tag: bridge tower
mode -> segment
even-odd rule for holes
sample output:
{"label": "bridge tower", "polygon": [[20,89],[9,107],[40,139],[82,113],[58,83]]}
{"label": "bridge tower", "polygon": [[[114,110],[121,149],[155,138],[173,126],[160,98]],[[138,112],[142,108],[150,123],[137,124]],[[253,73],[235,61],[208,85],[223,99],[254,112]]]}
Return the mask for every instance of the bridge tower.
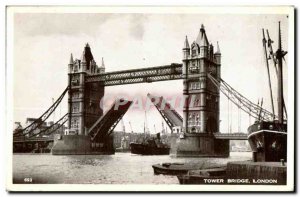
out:
{"label": "bridge tower", "polygon": [[69,124],[68,126],[70,134],[87,135],[87,131],[98,118],[104,114],[101,106],[100,108],[100,100],[104,95],[104,87],[103,83],[99,82],[85,84],[85,77],[88,76],[98,74],[105,72],[105,69],[103,59],[102,60],[102,64],[99,68],[93,57],[89,44],[87,43],[84,48],[83,53],[81,59],[76,59],[74,62],[72,54],[70,59],[68,76],[69,80],[69,95],[68,102]]}
{"label": "bridge tower", "polygon": [[220,91],[207,77],[208,72],[217,79],[220,79],[221,75],[221,54],[218,42],[217,45],[217,50],[214,52],[214,46],[210,43],[208,41],[205,29],[202,24],[199,33],[195,41],[190,46],[187,37],[185,38],[183,50],[183,65],[182,70],[183,78],[183,94],[186,101],[183,110],[183,134],[176,146],[176,156],[228,156],[229,141],[224,139],[224,141],[215,139],[213,134],[220,131],[219,130]]}
{"label": "bridge tower", "polygon": [[86,77],[104,73],[105,69],[103,58],[101,66],[99,67],[96,62],[91,51],[89,44],[87,43],[84,48],[82,55],[80,59],[73,59],[72,53],[70,59],[68,66],[68,84],[69,88],[68,93],[68,132],[64,134],[63,144],[57,144],[53,147],[53,151],[57,154],[87,154],[90,150],[92,143],[88,134],[88,129],[95,123],[97,119],[103,115],[103,109],[100,105],[100,101],[104,95],[104,82],[100,81],[91,83],[85,83]]}

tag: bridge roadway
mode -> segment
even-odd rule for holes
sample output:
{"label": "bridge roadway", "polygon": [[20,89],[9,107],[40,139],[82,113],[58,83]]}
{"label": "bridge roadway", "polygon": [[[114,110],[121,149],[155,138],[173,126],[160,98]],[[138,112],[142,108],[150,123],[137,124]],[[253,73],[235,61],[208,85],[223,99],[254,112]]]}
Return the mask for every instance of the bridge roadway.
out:
{"label": "bridge roadway", "polygon": [[[214,133],[214,137],[217,139],[221,139],[238,140],[247,140],[247,134],[243,133]],[[51,142],[55,139],[52,137],[35,137],[31,138],[25,137],[14,137],[13,140],[14,143],[27,142]]]}
{"label": "bridge roadway", "polygon": [[13,140],[14,143],[25,142],[50,142],[54,140],[54,138],[52,137],[30,137],[32,138],[26,137],[14,137]]}
{"label": "bridge roadway", "polygon": [[214,137],[217,139],[222,139],[237,140],[246,140],[249,138],[246,136],[249,136],[245,133],[223,133],[217,132],[219,133],[214,133]]}
{"label": "bridge roadway", "polygon": [[104,86],[109,86],[129,84],[142,83],[148,83],[160,81],[174,80],[183,79],[182,76],[182,64],[177,63],[173,63],[170,65],[144,68],[140,69],[134,69],[119,71],[112,72],[108,72],[101,74],[86,76],[85,82],[87,83],[98,82],[104,82]]}

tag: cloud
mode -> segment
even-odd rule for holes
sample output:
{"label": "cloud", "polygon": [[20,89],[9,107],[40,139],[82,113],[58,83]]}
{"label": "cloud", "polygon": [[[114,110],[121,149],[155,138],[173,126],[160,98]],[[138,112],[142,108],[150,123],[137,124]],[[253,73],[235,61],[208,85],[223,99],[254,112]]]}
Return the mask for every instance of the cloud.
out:
{"label": "cloud", "polygon": [[74,13],[42,13],[19,13],[14,15],[14,19],[15,33],[27,36],[38,36],[61,35],[72,35],[72,36],[80,34],[91,34],[96,33],[99,27],[104,23],[109,20],[113,18],[118,17],[118,14],[112,14]]}
{"label": "cloud", "polygon": [[142,14],[132,14],[130,18],[130,35],[134,37],[135,39],[142,40],[145,32],[145,28],[144,26],[148,19],[146,15]]}
{"label": "cloud", "polygon": [[114,14],[92,13],[29,13],[17,13],[14,17],[14,21],[15,31],[16,35],[31,36],[42,36],[61,35],[72,36],[81,34],[96,35],[98,30],[103,26],[103,24],[115,19],[129,18],[129,27],[130,35],[134,38],[139,40],[143,39],[145,31],[145,22],[147,22],[148,18],[145,14]]}

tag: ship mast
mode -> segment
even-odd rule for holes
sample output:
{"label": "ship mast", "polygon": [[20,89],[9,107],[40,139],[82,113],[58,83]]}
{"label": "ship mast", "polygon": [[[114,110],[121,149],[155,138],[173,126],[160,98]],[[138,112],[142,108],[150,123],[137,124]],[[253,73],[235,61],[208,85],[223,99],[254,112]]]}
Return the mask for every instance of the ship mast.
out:
{"label": "ship mast", "polygon": [[268,75],[269,88],[270,92],[271,101],[272,107],[272,111],[275,117],[274,103],[273,100],[273,96],[271,82],[270,74],[269,65],[267,52],[266,45],[267,42],[265,36],[264,29],[262,29],[263,35],[263,44],[265,56],[266,63]]}
{"label": "ship mast", "polygon": [[144,125],[144,136],[146,136],[146,112],[145,110],[145,114]]}
{"label": "ship mast", "polygon": [[126,132],[125,127],[124,121],[122,117],[121,119],[121,122],[123,135],[125,135]]}
{"label": "ship mast", "polygon": [[132,126],[130,120],[129,123],[131,129],[131,133],[133,133],[133,131]]}
{"label": "ship mast", "polygon": [[144,135],[146,136],[148,134],[149,128],[148,130],[147,118],[147,114],[145,109],[145,114],[144,127]]}
{"label": "ship mast", "polygon": [[[278,79],[278,74],[277,63],[275,57],[276,59],[275,55],[277,54],[274,54],[272,45],[273,41],[274,40],[271,40],[268,30],[266,30],[268,39],[267,44],[268,42],[268,47],[270,52],[270,56],[269,59],[270,57],[273,61],[276,72],[276,75]],[[286,109],[284,97],[283,98],[283,108],[287,119],[287,111]]]}
{"label": "ship mast", "polygon": [[282,61],[283,57],[288,53],[282,50],[281,40],[281,36],[280,21],[279,23],[279,34],[278,45],[278,49],[276,53],[276,56],[278,64],[278,119],[279,123],[283,123],[283,84],[282,67]]}
{"label": "ship mast", "polygon": [[270,52],[270,54],[269,59],[270,57],[273,61],[276,72],[276,76],[278,76],[277,62],[276,61],[274,56],[275,56],[273,52],[273,48],[272,46],[273,40],[271,40],[268,30],[268,28],[266,31],[268,39],[267,41],[269,50]]}

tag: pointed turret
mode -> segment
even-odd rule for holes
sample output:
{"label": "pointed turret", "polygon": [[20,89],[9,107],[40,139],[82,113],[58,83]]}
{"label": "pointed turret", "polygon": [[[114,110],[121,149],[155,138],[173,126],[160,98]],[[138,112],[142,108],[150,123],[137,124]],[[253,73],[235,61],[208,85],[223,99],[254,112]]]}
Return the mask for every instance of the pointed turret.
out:
{"label": "pointed turret", "polygon": [[211,43],[209,46],[209,59],[212,60],[213,60],[214,56],[214,47]]}
{"label": "pointed turret", "polygon": [[202,23],[200,30],[200,31],[197,37],[196,42],[200,47],[208,47],[209,45],[207,37],[205,31],[204,26]]}
{"label": "pointed turret", "polygon": [[190,47],[187,36],[185,38],[184,45],[183,49],[190,49]]}
{"label": "pointed turret", "polygon": [[94,59],[92,54],[91,51],[91,50],[90,46],[87,42],[86,45],[85,45],[81,61],[85,63],[86,63],[86,70],[90,70],[90,65],[91,67],[90,63],[92,59],[93,60]]}
{"label": "pointed turret", "polygon": [[221,65],[221,53],[218,41],[217,44],[217,49],[214,55],[215,60],[215,64],[216,63],[220,65]]}
{"label": "pointed turret", "polygon": [[102,62],[101,67],[105,68],[104,60],[102,56]]}
{"label": "pointed turret", "polygon": [[84,71],[88,70],[87,67],[87,63],[86,59],[85,50],[83,52],[79,66],[79,70],[86,72]]}
{"label": "pointed turret", "polygon": [[187,36],[185,38],[183,50],[183,58],[184,60],[189,58],[190,54],[190,48]]}
{"label": "pointed turret", "polygon": [[221,54],[220,47],[219,48],[219,43],[217,41],[217,49],[215,54]]}
{"label": "pointed turret", "polygon": [[81,62],[83,63],[86,63],[85,51],[84,50],[81,58]]}
{"label": "pointed turret", "polygon": [[95,64],[94,66],[92,59],[90,62],[90,69],[91,73],[94,73]]}
{"label": "pointed turret", "polygon": [[69,64],[73,64],[74,62],[72,52],[71,54]]}
{"label": "pointed turret", "polygon": [[214,61],[217,65],[217,75],[216,73],[217,77],[217,80],[221,80],[221,53],[218,41],[217,44],[217,49],[214,55]]}
{"label": "pointed turret", "polygon": [[74,62],[72,53],[71,52],[70,59],[68,66],[68,71],[70,74],[73,70],[73,68]]}
{"label": "pointed turret", "polygon": [[102,61],[101,65],[99,69],[100,69],[100,73],[104,73],[105,71],[105,66],[103,57],[102,56]]}
{"label": "pointed turret", "polygon": [[197,37],[196,42],[199,45],[200,49],[200,58],[208,58],[208,50],[209,44],[205,31],[203,24],[202,23],[200,30],[200,31]]}

